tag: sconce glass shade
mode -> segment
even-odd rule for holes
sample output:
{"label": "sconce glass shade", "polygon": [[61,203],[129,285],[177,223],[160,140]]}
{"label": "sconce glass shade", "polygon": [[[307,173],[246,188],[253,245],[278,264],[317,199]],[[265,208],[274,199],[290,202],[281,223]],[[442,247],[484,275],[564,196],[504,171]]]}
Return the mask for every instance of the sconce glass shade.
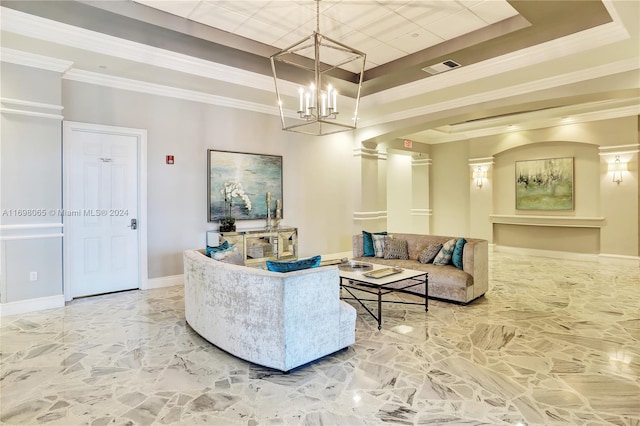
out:
{"label": "sconce glass shade", "polygon": [[473,172],[472,176],[475,181],[477,187],[482,187],[483,185],[484,179],[486,179],[487,175],[487,174],[486,170],[483,170],[481,166],[478,166]]}
{"label": "sconce glass shade", "polygon": [[626,162],[621,162],[620,157],[616,156],[614,162],[608,164],[608,170],[612,175],[612,181],[619,184],[623,181],[622,176],[622,172],[629,170]]}

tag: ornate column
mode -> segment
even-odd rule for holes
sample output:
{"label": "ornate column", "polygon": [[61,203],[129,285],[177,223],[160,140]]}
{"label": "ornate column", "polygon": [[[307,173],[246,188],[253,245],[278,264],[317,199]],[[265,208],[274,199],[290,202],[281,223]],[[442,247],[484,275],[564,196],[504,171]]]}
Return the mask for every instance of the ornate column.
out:
{"label": "ornate column", "polygon": [[365,143],[359,144],[354,149],[354,210],[353,215],[354,233],[359,233],[364,229],[371,232],[383,231],[387,229],[386,183],[386,151],[379,151],[376,144]]}

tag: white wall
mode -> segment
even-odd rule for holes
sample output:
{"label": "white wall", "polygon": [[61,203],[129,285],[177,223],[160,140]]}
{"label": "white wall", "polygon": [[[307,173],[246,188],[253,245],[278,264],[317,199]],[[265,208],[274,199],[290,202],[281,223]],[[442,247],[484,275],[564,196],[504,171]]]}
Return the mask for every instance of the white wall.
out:
{"label": "white wall", "polygon": [[[299,248],[301,256],[341,252],[350,249],[352,202],[350,180],[353,151],[350,133],[321,137],[311,137],[281,131],[279,117],[189,101],[139,93],[65,80],[63,84],[63,100],[65,108],[65,120],[146,129],[148,133],[148,235],[149,278],[182,274],[182,253],[184,249],[205,247],[205,231],[216,228],[217,224],[207,222],[207,149],[257,153],[283,156],[283,225],[299,227]],[[237,222],[238,228],[264,226],[264,221]],[[175,165],[165,165],[165,155],[175,155]]]}
{"label": "white wall", "polygon": [[[0,271],[0,302],[5,303],[23,300],[59,296],[62,304],[62,248],[61,227],[62,219],[58,214],[61,204],[61,162],[60,77],[60,72],[42,70],[1,62],[1,79],[3,111],[1,121],[0,208],[2,215],[0,219],[0,259],[2,259]],[[37,281],[30,280],[31,272],[37,272]]]}

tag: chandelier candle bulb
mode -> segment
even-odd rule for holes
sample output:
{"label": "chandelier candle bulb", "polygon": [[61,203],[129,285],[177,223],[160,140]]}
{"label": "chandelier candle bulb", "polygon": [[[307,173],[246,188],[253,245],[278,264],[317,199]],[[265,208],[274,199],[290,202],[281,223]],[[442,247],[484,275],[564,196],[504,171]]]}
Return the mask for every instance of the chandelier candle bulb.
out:
{"label": "chandelier candle bulb", "polygon": [[337,105],[337,91],[335,90],[333,90],[333,102],[332,106],[333,108],[333,112],[336,113],[338,112]]}
{"label": "chandelier candle bulb", "polygon": [[322,95],[322,115],[325,116],[326,116],[326,106],[327,96],[324,92]]}
{"label": "chandelier candle bulb", "polygon": [[332,101],[332,86],[330,85],[329,84],[327,88],[328,106],[329,110],[331,110],[333,106]]}
{"label": "chandelier candle bulb", "polygon": [[300,88],[299,89],[299,111],[297,112],[302,113],[303,111],[304,106],[303,95],[304,91],[302,87]]}
{"label": "chandelier candle bulb", "polygon": [[307,92],[305,98],[306,96],[306,114],[307,116],[310,115],[310,110],[309,112],[310,104],[310,93]]}

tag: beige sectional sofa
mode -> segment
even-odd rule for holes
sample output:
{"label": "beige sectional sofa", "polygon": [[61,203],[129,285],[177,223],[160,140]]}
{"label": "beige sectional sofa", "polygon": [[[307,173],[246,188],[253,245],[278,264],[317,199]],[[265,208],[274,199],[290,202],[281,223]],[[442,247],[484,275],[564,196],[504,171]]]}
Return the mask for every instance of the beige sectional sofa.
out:
{"label": "beige sectional sofa", "polygon": [[[376,257],[363,257],[363,238],[362,234],[353,236],[353,252],[354,260],[378,264],[424,271],[428,272],[429,297],[464,304],[468,303],[484,295],[488,289],[488,240],[468,238],[463,250],[463,269],[459,269],[452,265],[444,266],[420,263],[417,259],[422,251],[431,244],[441,244],[455,237],[413,234],[389,233],[391,238],[407,241],[408,247],[409,260],[387,259]],[[405,290],[424,294],[424,285]]]}
{"label": "beige sectional sofa", "polygon": [[184,254],[185,317],[188,323],[197,333],[218,347],[244,360],[285,372],[354,344],[355,332],[356,309],[340,299],[338,267],[331,266],[281,273],[223,262],[207,257],[202,250],[186,250]]}

